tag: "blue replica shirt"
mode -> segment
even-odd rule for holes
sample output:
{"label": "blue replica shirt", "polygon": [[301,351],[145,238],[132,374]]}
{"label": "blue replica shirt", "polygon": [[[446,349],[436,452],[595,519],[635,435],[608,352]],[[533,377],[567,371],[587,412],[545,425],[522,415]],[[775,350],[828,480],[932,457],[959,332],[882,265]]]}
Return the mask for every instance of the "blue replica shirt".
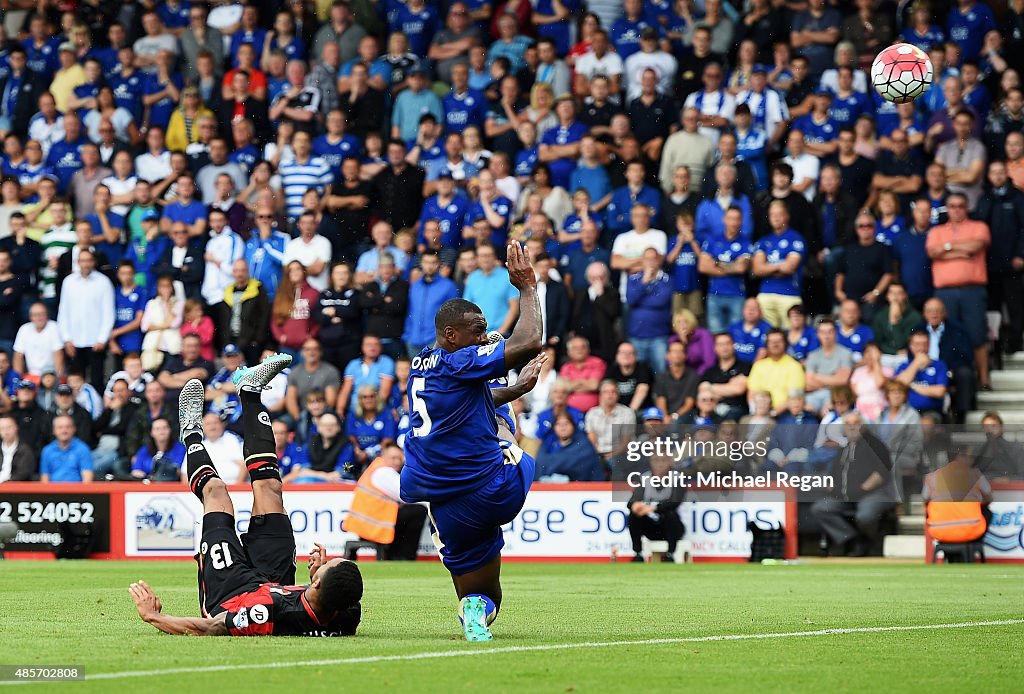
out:
{"label": "blue replica shirt", "polygon": [[585,290],[589,285],[585,275],[586,269],[592,262],[600,262],[610,267],[610,250],[597,246],[589,252],[580,247],[573,251],[564,252],[559,260],[559,264],[564,274],[571,275],[571,287],[576,291]]}
{"label": "blue replica shirt", "polygon": [[442,349],[425,349],[412,360],[409,384],[410,429],[405,441],[406,464],[401,473],[401,496],[405,502],[441,501],[474,491],[492,479],[506,462],[497,437],[496,411],[488,381],[506,376],[505,343],[499,343],[464,348],[450,353]]}
{"label": "blue replica shirt", "polygon": [[[536,420],[537,428],[535,436],[543,444],[548,444],[558,439],[553,430],[555,416],[552,408],[550,408],[539,413]],[[585,413],[573,407],[567,406],[567,413],[571,416],[578,431],[585,432]]]}
{"label": "blue replica shirt", "polygon": [[396,440],[398,432],[397,422],[389,410],[381,413],[373,420],[369,422],[353,413],[347,419],[345,425],[345,437],[355,437],[359,447],[369,456],[371,460],[380,455],[382,442],[386,439]]}
{"label": "blue replica shirt", "polygon": [[912,27],[905,28],[900,34],[900,39],[904,42],[909,43],[916,46],[926,53],[930,52],[932,47],[945,43],[945,35],[940,26],[932,25],[923,33],[919,33]]}
{"label": "blue replica shirt", "polygon": [[586,166],[581,161],[571,174],[569,190],[573,193],[578,190],[583,189],[587,191],[591,200],[596,202],[601,199],[611,191],[611,184],[606,168],[600,164],[592,167]]}
{"label": "blue replica shirt", "polygon": [[347,134],[342,136],[341,140],[335,143],[331,143],[326,135],[322,135],[314,139],[312,146],[313,154],[324,160],[330,167],[335,179],[339,179],[343,159],[349,157],[362,158],[362,145],[359,139]]}
{"label": "blue replica shirt", "polygon": [[147,476],[151,475],[157,461],[170,461],[180,469],[184,462],[186,454],[186,450],[183,444],[179,441],[175,441],[171,449],[165,453],[158,453],[155,455],[151,453],[148,445],[144,445],[138,450],[133,459],[131,469],[133,472],[137,471],[141,472]]}
{"label": "blue replica shirt", "polygon": [[257,162],[262,159],[259,151],[254,144],[250,144],[242,148],[234,150],[229,154],[228,158],[230,162],[238,164],[246,173],[251,173]]}
{"label": "blue replica shirt", "polygon": [[963,102],[974,109],[977,114],[988,114],[992,107],[992,99],[987,87],[979,83],[969,92],[963,94]]}
{"label": "blue replica shirt", "polygon": [[[697,268],[698,256],[693,250],[691,244],[686,243],[677,256],[672,268],[673,286],[673,292],[690,292],[699,289],[699,278]],[[667,252],[671,253],[680,243],[678,235],[673,235],[668,240]]]}
{"label": "blue replica shirt", "polygon": [[66,194],[73,174],[83,167],[81,156],[81,147],[89,142],[88,138],[83,137],[74,143],[61,140],[52,145],[47,156],[46,164],[58,178],[58,194]]}
{"label": "blue replica shirt", "polygon": [[[561,125],[548,129],[544,134],[541,140],[541,144],[554,145],[562,145],[571,144],[579,141],[589,132],[589,128],[582,123],[575,121],[567,127]],[[571,174],[576,166],[576,159],[563,157],[548,162],[551,172],[551,185],[568,188]]]}
{"label": "blue replica shirt", "polygon": [[[114,243],[106,241],[102,241],[94,244],[95,247],[106,255],[109,262],[115,267],[123,259],[125,252],[125,248],[120,242]],[[125,226],[125,222],[122,216],[108,210],[107,216],[109,224],[115,229],[124,230]],[[89,214],[83,218],[91,223],[94,234],[100,234],[102,227],[98,215],[94,214]]]}
{"label": "blue replica shirt", "polygon": [[249,266],[250,276],[262,283],[271,301],[273,300],[282,272],[285,247],[290,238],[287,234],[277,230],[273,231],[267,239],[261,239],[257,230],[253,230],[245,245],[245,258]]}
{"label": "blue replica shirt", "polygon": [[[912,382],[919,385],[939,385],[948,386],[947,366],[941,361],[933,360],[929,366],[917,372]],[[943,398],[928,398],[912,390],[908,394],[908,404],[920,411],[932,411],[941,412],[943,408]],[[910,362],[906,362],[897,367],[895,374],[897,376],[909,367]]]}
{"label": "blue replica shirt", "polygon": [[[506,197],[499,195],[491,203],[492,208],[504,221],[500,227],[492,227],[491,241],[497,248],[502,248],[506,245],[510,218],[514,210],[514,204]],[[478,201],[470,201],[466,210],[464,226],[472,226],[473,220],[485,216],[482,203]]]}
{"label": "blue replica shirt", "polygon": [[804,361],[810,353],[820,347],[820,343],[816,335],[815,328],[806,325],[799,339],[794,343],[787,341],[787,353],[798,361]]}
{"label": "blue replica shirt", "polygon": [[837,139],[839,128],[835,121],[830,116],[822,123],[815,121],[813,114],[809,113],[794,120],[793,128],[799,130],[804,133],[805,142],[812,143],[827,143]]}
{"label": "blue replica shirt", "polygon": [[[723,236],[725,231],[724,218],[725,211],[716,199],[703,200],[698,204],[695,216],[695,236],[700,243],[718,236]],[[740,237],[752,241],[754,231],[753,222],[754,217],[749,198],[744,195],[737,193],[729,205],[739,207],[742,213]]]}
{"label": "blue replica shirt", "polygon": [[141,122],[143,110],[142,101],[144,74],[137,71],[127,77],[117,74],[109,78],[109,83],[113,90],[116,105],[129,111],[133,116],[136,122]]}
{"label": "blue replica shirt", "polygon": [[758,191],[766,190],[769,182],[766,160],[767,136],[761,129],[752,129],[744,134],[736,132],[737,142],[737,159],[747,162],[751,167],[755,176],[755,183]]}
{"label": "blue replica shirt", "polygon": [[927,256],[925,246],[927,237],[927,233],[921,233],[909,228],[894,238],[892,245],[892,258],[899,263],[900,281],[905,287],[909,296],[917,302],[933,295],[933,285],[930,261]]}
{"label": "blue replica shirt", "polygon": [[505,268],[498,266],[488,276],[480,269],[475,270],[468,276],[463,292],[463,298],[474,303],[479,306],[487,321],[487,330],[495,330],[499,328],[510,310],[509,303],[512,299],[519,299],[519,291],[510,284],[508,272]]}
{"label": "blue replica shirt", "polygon": [[463,228],[466,222],[466,213],[470,205],[470,200],[461,194],[457,194],[446,204],[441,204],[436,193],[425,201],[421,210],[419,225],[419,243],[424,243],[423,230],[426,220],[438,219],[441,233],[441,244],[446,248],[456,249],[461,247]]}
{"label": "blue replica shirt", "polygon": [[487,100],[483,93],[469,88],[464,94],[455,94],[454,89],[442,98],[442,105],[445,115],[446,133],[461,133],[468,126],[475,126],[482,129],[487,113]]}
{"label": "blue replica shirt", "polygon": [[623,16],[613,23],[609,37],[616,50],[623,62],[630,56],[640,50],[639,41],[642,30],[647,27],[654,27],[658,32],[659,39],[664,37],[664,31],[660,25],[645,18],[632,21]]}
{"label": "blue replica shirt", "polygon": [[877,241],[891,247],[896,237],[907,228],[906,223],[902,216],[897,215],[891,224],[885,224],[880,220],[876,220],[876,233],[875,237]]}
{"label": "blue replica shirt", "polygon": [[834,93],[831,107],[829,111],[829,116],[838,129],[847,126],[852,127],[860,115],[865,114],[874,115],[874,107],[870,97],[863,93],[855,91],[843,98]]}
{"label": "blue replica shirt", "polygon": [[[892,132],[899,124],[899,116],[896,104],[885,99],[873,89],[870,89],[874,105],[874,113],[877,133],[888,132]],[[920,99],[918,102],[920,106]]]}
{"label": "blue replica shirt", "polygon": [[[724,264],[732,263],[745,257],[750,258],[753,251],[751,243],[739,237],[731,241],[723,236],[715,236],[704,241],[700,249],[714,260]],[[745,275],[731,275],[726,277],[709,277],[708,284],[708,294],[726,297],[746,297]]]}
{"label": "blue replica shirt", "polygon": [[198,220],[207,218],[207,210],[205,205],[198,200],[193,200],[186,204],[176,201],[168,205],[164,208],[163,217],[168,219],[173,223],[178,222],[182,222],[188,225],[194,224]]}
{"label": "blue replica shirt", "polygon": [[868,326],[861,324],[856,327],[853,331],[847,333],[842,326],[837,324],[836,343],[851,351],[855,363],[861,361],[865,345],[874,340],[873,330]]}
{"label": "blue replica shirt", "polygon": [[763,253],[767,262],[771,264],[782,263],[789,255],[796,254],[800,257],[800,262],[792,276],[785,277],[768,277],[762,280],[759,292],[778,294],[790,296],[800,296],[802,287],[802,280],[806,257],[806,246],[802,236],[791,229],[787,229],[781,234],[773,233],[759,240],[755,245],[755,253]]}
{"label": "blue replica shirt", "polygon": [[[236,424],[241,418],[242,411],[240,397],[235,393],[221,392],[209,403],[208,411],[219,416],[225,422],[229,424]],[[213,376],[206,385],[214,387],[230,382],[234,372],[223,366]]]}
{"label": "blue replica shirt", "polygon": [[767,321],[762,320],[749,330],[745,329],[744,322],[740,320],[729,326],[729,333],[733,337],[735,352],[738,358],[752,363],[758,351],[765,346],[767,332],[773,328]]}
{"label": "blue replica shirt", "polygon": [[440,22],[436,10],[428,4],[420,12],[414,12],[404,3],[400,3],[398,10],[395,14],[394,21],[390,22],[390,32],[402,31],[407,36],[410,51],[421,58],[425,58],[434,35],[440,27]]}
{"label": "blue replica shirt", "polygon": [[26,67],[44,77],[48,83],[60,67],[58,48],[61,42],[60,37],[53,37],[45,41],[41,47],[37,47],[33,38],[29,37],[21,43],[26,52]]}
{"label": "blue replica shirt", "polygon": [[304,447],[293,442],[288,444],[283,453],[279,457],[279,461],[280,473],[282,477],[287,476],[292,471],[304,467],[308,467],[308,456]]}
{"label": "blue replica shirt", "polygon": [[232,36],[229,50],[233,69],[239,67],[237,57],[240,46],[244,44],[251,44],[257,57],[262,56],[264,44],[266,40],[267,30],[260,28],[256,28],[250,31],[239,28]]}
{"label": "blue replica shirt", "polygon": [[[556,53],[560,56],[566,56],[571,48],[570,37],[570,21],[559,21],[554,23],[540,24],[535,27],[538,38],[546,37],[552,39],[555,43]],[[555,16],[552,0],[534,0],[534,12],[548,16]],[[580,0],[563,0],[562,4],[572,17],[580,8]]]}
{"label": "blue replica shirt", "polygon": [[650,186],[644,185],[635,196],[628,185],[614,190],[610,201],[605,211],[607,228],[616,236],[631,229],[630,213],[635,204],[644,204],[652,208],[652,223],[660,217],[661,199],[660,191]]}
{"label": "blue replica shirt", "polygon": [[[74,96],[79,99],[95,98],[98,94],[99,90],[102,85],[101,83],[87,83],[74,87],[73,92]],[[89,109],[81,108],[77,110],[79,115],[83,120]]]}
{"label": "blue replica shirt", "polygon": [[963,60],[977,60],[981,52],[985,34],[998,28],[991,8],[986,4],[979,2],[975,2],[964,12],[957,6],[952,7],[947,18],[947,31],[950,40],[958,43],[961,49]]}
{"label": "blue replica shirt", "polygon": [[270,40],[270,47],[271,51],[279,50],[283,52],[287,61],[296,60],[305,60],[306,56],[306,47],[302,39],[297,35],[293,36],[291,40],[285,44],[280,44],[276,35]]}
{"label": "blue replica shirt", "polygon": [[[426,163],[443,159],[447,156],[443,149],[443,143],[441,139],[437,139],[432,146],[421,150],[419,160],[420,167],[426,168]],[[406,148],[411,151],[416,144],[416,139],[406,140]]]}
{"label": "blue replica shirt", "polygon": [[368,364],[361,358],[354,359],[348,363],[344,370],[344,379],[352,378],[353,384],[349,407],[353,412],[357,405],[358,397],[358,390],[364,385],[371,385],[375,388],[379,389],[382,377],[387,376],[394,378],[395,374],[395,364],[393,359],[386,355],[381,355],[374,361]]}
{"label": "blue replica shirt", "polygon": [[189,21],[190,3],[186,0],[178,3],[177,7],[171,7],[168,2],[157,3],[156,12],[167,28],[171,29],[188,27]]}
{"label": "blue replica shirt", "polygon": [[[168,95],[166,95],[149,107],[149,126],[159,126],[166,131],[172,112],[178,104]],[[165,90],[165,86],[160,84],[158,74],[152,74],[143,79],[142,91],[143,95],[153,95]],[[180,91],[183,87],[183,79],[179,73],[173,73],[170,79]]]}
{"label": "blue replica shirt", "polygon": [[[132,322],[140,314],[144,311],[147,299],[140,287],[133,287],[127,294],[119,287],[115,292],[115,313],[114,328],[119,328]],[[140,328],[118,336],[117,342],[123,353],[142,352],[143,335]]]}
{"label": "blue replica shirt", "polygon": [[517,177],[527,177],[531,176],[538,161],[538,150],[535,145],[533,148],[521,150],[516,155],[514,172]]}

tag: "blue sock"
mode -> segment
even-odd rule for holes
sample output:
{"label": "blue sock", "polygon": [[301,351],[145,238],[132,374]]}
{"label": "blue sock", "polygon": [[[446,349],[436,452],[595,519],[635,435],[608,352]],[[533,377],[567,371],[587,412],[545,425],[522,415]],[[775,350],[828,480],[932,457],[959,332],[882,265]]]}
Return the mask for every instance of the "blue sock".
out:
{"label": "blue sock", "polygon": [[[486,622],[488,626],[496,619],[497,613],[497,609],[495,603],[488,596],[481,594],[470,594],[465,596],[462,600],[473,597],[478,597],[485,603],[487,619]],[[460,602],[459,617],[460,623],[463,623],[463,619],[461,601]]]}

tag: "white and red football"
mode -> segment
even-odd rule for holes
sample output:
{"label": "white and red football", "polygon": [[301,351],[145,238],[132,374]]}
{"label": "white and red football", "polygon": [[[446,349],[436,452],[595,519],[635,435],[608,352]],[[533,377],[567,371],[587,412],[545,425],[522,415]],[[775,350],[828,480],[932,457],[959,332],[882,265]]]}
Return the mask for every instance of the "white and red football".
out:
{"label": "white and red football", "polygon": [[924,94],[933,82],[933,67],[927,54],[913,44],[897,43],[884,49],[876,56],[871,69],[871,80],[876,91],[886,100],[897,103],[910,102]]}

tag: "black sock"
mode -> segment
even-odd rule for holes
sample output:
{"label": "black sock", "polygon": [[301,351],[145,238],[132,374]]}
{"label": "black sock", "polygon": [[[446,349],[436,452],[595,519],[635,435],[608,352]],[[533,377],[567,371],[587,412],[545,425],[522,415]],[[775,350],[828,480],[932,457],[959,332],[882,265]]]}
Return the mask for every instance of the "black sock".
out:
{"label": "black sock", "polygon": [[261,400],[261,390],[249,386],[243,386],[239,393],[242,404],[243,430],[243,455],[251,482],[263,479],[281,479],[274,436],[269,415]]}
{"label": "black sock", "polygon": [[[191,491],[202,501],[203,499],[202,493],[205,486],[211,479],[220,478],[205,447],[201,442],[201,436],[197,433],[188,436],[187,439],[193,440],[187,447],[186,460],[186,470]],[[198,436],[200,440],[194,440]]]}

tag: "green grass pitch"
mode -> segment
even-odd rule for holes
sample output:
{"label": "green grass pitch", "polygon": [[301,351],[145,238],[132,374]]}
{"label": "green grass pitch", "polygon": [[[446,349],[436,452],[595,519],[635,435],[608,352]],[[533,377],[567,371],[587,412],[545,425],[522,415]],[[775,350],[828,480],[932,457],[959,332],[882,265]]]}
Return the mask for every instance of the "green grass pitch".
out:
{"label": "green grass pitch", "polygon": [[[89,676],[133,672],[137,675],[72,683],[31,685],[11,691],[149,692],[382,691],[408,692],[731,691],[1019,691],[1024,677],[1024,623],[725,640],[606,645],[611,642],[963,623],[1024,618],[1024,570],[1010,565],[947,566],[815,563],[795,566],[578,564],[505,564],[505,602],[491,643],[464,643],[455,615],[456,603],[449,578],[439,564],[361,564],[365,579],[364,616],[358,637],[345,639],[287,638],[193,638],[162,635],[138,619],[126,590],[129,582],[142,578],[152,585],[170,614],[196,614],[195,568],[188,562],[96,562],[0,562],[0,665],[84,665]],[[549,650],[546,646],[605,643]]]}

